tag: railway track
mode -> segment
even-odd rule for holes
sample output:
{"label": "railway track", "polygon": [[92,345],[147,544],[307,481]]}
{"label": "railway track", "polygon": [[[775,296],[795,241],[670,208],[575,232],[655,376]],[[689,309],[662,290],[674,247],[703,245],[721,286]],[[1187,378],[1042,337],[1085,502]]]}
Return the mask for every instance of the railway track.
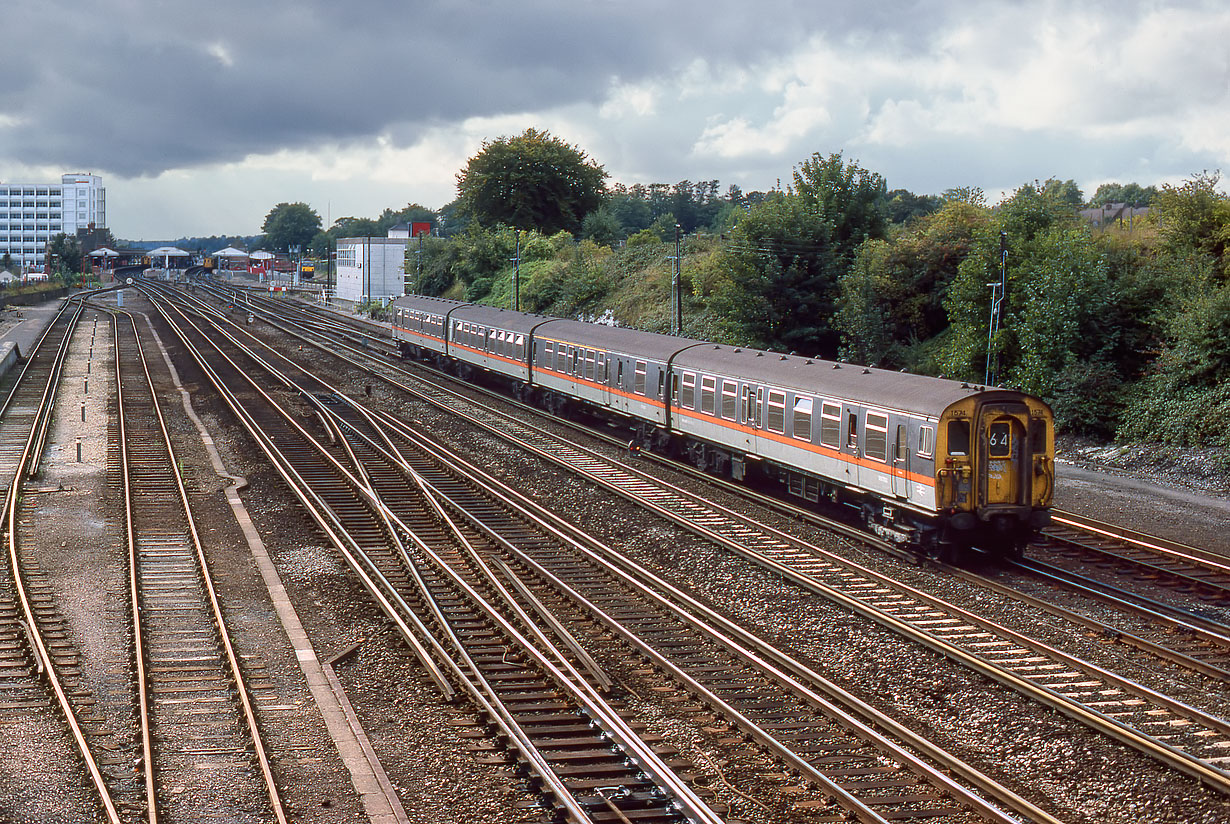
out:
{"label": "railway track", "polygon": [[1055,512],[1052,524],[1028,550],[1029,559],[1048,562],[1051,567],[1070,567],[1074,562],[1084,568],[1096,567],[1113,571],[1117,577],[1130,576],[1134,583],[1180,594],[1186,599],[1193,598],[1210,608],[1209,613],[1226,631],[1230,631],[1230,622],[1225,611],[1230,607],[1230,557],[1217,553],[1164,540],[1066,512]]}
{"label": "railway track", "polygon": [[[717,649],[711,637],[696,632],[680,615],[657,605],[627,606],[620,617],[617,605],[605,612],[595,605],[618,597],[619,588],[589,567],[588,576],[594,579],[588,594],[574,594],[589,610],[597,610],[616,633],[677,674],[699,700],[722,707],[726,718],[737,719],[740,732],[757,740],[785,761],[787,769],[801,771],[850,813],[865,821],[932,819],[956,821],[1003,821],[1005,815],[952,781],[903,746],[871,730],[849,707],[891,729],[903,740],[1000,797],[1027,811],[1031,820],[1048,821],[1047,815],[891,721],[762,641],[746,636],[760,651],[753,657],[763,668],[735,659],[744,648],[729,635],[739,631],[727,622],[725,631],[708,630],[730,648]],[[330,402],[325,405],[347,433],[367,431],[366,440],[350,446],[362,454],[353,458],[354,468],[372,483],[398,516],[398,524],[419,524],[423,516],[419,502],[408,513],[402,507],[420,496],[407,493],[404,457],[388,458],[391,437],[387,431],[371,431],[371,423],[346,403]],[[498,531],[504,535],[520,535],[522,543],[551,544],[523,525],[513,526],[505,516]],[[421,465],[412,468],[416,477],[430,478],[433,490],[442,485],[457,494],[457,481],[439,478],[439,470]],[[471,493],[465,496],[467,513],[482,512],[490,519],[499,513],[499,507]],[[782,675],[773,659],[785,661],[808,681],[779,684]],[[572,582],[580,581],[590,561],[579,561]],[[439,570],[465,566],[454,553],[451,564],[438,563]],[[710,609],[706,621],[721,621]],[[503,569],[511,558],[492,562]],[[646,592],[627,603],[641,604]],[[469,542],[481,545],[481,536],[474,535]],[[396,421],[385,421],[383,425],[398,428]],[[416,535],[421,526],[407,526]],[[641,640],[637,632],[655,640]],[[396,437],[407,435],[403,426]]]}
{"label": "railway track", "polygon": [[199,533],[133,317],[118,314],[113,318],[118,416],[116,451],[120,456],[125,507],[142,765],[148,819],[242,822],[287,821],[242,671],[219,602]]}
{"label": "railway track", "polygon": [[[594,689],[561,669],[562,655],[545,653],[442,560],[427,564],[410,556],[401,536],[415,535],[404,526],[391,530],[384,508],[371,496],[365,471],[344,467],[348,456],[316,440],[294,422],[304,409],[289,413],[249,377],[267,368],[292,397],[320,410],[311,400],[320,390],[313,379],[280,362],[276,367],[242,347],[232,334],[226,343],[209,342],[201,317],[192,318],[158,300],[172,324],[287,481],[388,614],[394,615],[403,636],[435,675],[447,696],[456,689],[469,695],[518,762],[535,777],[541,791],[569,820],[584,821],[629,814],[611,807],[629,803],[637,820],[718,822],[721,818],[647,745]],[[428,630],[419,614],[430,615],[447,642]],[[430,557],[436,550],[420,538],[413,544]],[[612,793],[620,785],[637,790],[626,796]],[[587,810],[604,811],[592,817]]]}
{"label": "railway track", "polygon": [[[5,579],[0,588],[0,617],[6,622],[0,634],[4,641],[3,687],[14,739],[35,742],[47,734],[31,730],[56,729],[66,749],[76,755],[76,763],[52,769],[67,778],[63,792],[69,804],[113,824],[121,824],[121,796],[132,773],[125,752],[125,729],[113,727],[97,709],[94,695],[83,682],[79,656],[35,552],[37,529],[29,512],[30,496],[23,496],[29,480],[37,475],[70,343],[80,328],[85,309],[83,303],[65,304],[49,325],[9,393],[0,422],[0,459],[4,460],[6,553]],[[79,794],[73,780],[86,791]]]}
{"label": "railway track", "polygon": [[[917,757],[917,750],[1026,812],[1029,820],[1046,821],[1049,817],[940,750],[904,730],[788,655],[746,632],[582,532],[546,512],[474,466],[432,444],[395,419],[383,418],[384,433],[366,432],[363,422],[339,409],[338,419],[367,446],[360,455],[380,494],[397,512],[406,481],[388,454],[376,445],[382,440],[397,442],[396,454],[435,496],[448,503],[468,524],[467,542],[489,567],[504,570],[512,587],[523,593],[557,592],[550,614],[572,614],[574,623],[596,623],[672,676],[701,708],[718,713],[733,731],[752,740],[816,785],[847,813],[861,820],[1004,821],[1006,816]],[[874,731],[859,716],[894,731],[895,739]],[[540,609],[532,595],[524,610]],[[561,531],[571,538],[561,543]],[[515,504],[516,516],[506,509]]]}
{"label": "railway track", "polygon": [[564,466],[612,492],[624,496],[786,578],[1101,731],[1221,790],[1230,793],[1230,770],[1225,755],[1230,738],[1230,725],[1220,719],[991,622],[830,554],[791,539],[678,490],[668,490],[652,479],[582,450],[572,450],[555,438],[487,410],[475,412],[476,404],[435,388],[406,387],[403,369],[393,374],[383,367],[374,371],[427,401],[458,414],[502,438],[512,434],[522,447],[560,466]]}

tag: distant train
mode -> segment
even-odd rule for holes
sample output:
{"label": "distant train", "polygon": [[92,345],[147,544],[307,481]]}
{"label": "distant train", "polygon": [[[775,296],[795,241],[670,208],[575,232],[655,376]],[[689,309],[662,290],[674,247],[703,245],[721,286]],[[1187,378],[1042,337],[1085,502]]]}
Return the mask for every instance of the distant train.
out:
{"label": "distant train", "polygon": [[639,447],[677,453],[702,469],[742,481],[765,480],[781,483],[790,494],[814,503],[823,499],[857,508],[866,524],[879,536],[922,553],[944,556],[969,546],[998,553],[1016,553],[1048,520],[1054,480],[1053,415],[1045,402],[1021,392],[645,332],[421,296],[407,296],[393,300],[393,334],[405,356],[438,362],[468,376],[479,370],[503,377],[515,395],[562,416],[577,404],[628,424]]}

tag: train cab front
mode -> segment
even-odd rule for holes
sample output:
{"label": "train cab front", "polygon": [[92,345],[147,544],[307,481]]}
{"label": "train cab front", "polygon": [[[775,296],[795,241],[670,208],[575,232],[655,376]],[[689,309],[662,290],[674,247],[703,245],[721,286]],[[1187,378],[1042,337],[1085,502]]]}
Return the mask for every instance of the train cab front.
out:
{"label": "train cab front", "polygon": [[947,408],[939,423],[937,474],[937,506],[946,517],[943,542],[956,546],[973,548],[997,555],[1016,554],[1048,521],[1054,481],[1053,417],[1049,408],[1040,400],[1015,392],[992,390],[973,395]]}

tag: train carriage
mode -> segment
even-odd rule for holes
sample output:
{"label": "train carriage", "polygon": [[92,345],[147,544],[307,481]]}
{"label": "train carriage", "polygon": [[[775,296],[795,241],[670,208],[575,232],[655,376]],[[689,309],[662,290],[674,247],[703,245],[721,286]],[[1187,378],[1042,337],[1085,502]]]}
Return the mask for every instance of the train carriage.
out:
{"label": "train carriage", "polygon": [[419,358],[425,351],[441,355],[445,354],[447,347],[445,331],[448,313],[465,304],[454,301],[421,296],[410,296],[396,299],[391,305],[393,338],[398,341],[404,355]]}
{"label": "train carriage", "polygon": [[644,437],[651,438],[654,427],[661,427],[664,434],[667,423],[666,387],[670,357],[682,346],[701,342],[675,337],[571,320],[553,320],[535,329],[534,382],[544,391],[558,393],[643,422]]}
{"label": "train carriage", "polygon": [[448,354],[469,365],[507,376],[522,384],[530,382],[529,354],[531,331],[549,318],[475,304],[465,304],[457,307],[447,314],[448,332]]}

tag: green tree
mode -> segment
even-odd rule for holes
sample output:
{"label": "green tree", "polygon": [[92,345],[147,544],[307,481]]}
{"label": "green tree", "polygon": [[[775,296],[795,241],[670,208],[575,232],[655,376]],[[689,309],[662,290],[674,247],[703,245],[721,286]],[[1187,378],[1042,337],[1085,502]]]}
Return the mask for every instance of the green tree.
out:
{"label": "green tree", "polygon": [[887,193],[885,181],[880,175],[862,168],[855,162],[843,163],[842,153],[833,153],[826,158],[817,153],[793,171],[793,190],[807,207],[813,209],[821,219],[830,225],[833,251],[846,264],[853,260],[855,250],[866,238],[884,238],[887,226],[883,209]]}
{"label": "green tree", "polygon": [[1218,172],[1193,175],[1179,187],[1165,185],[1153,202],[1153,210],[1156,214],[1164,251],[1178,255],[1194,252],[1208,256],[1223,267],[1230,268],[1227,252],[1230,247],[1230,200],[1216,188],[1221,178]]}
{"label": "green tree", "polygon": [[623,236],[622,227],[619,220],[608,206],[604,205],[588,214],[582,224],[581,234],[583,238],[591,240],[600,245],[609,246]]}
{"label": "green tree", "polygon": [[[1070,194],[1026,184],[1000,206],[986,226],[976,232],[970,253],[959,266],[944,303],[952,322],[945,341],[944,372],[979,383],[983,380],[988,351],[998,365],[997,382],[1037,394],[1053,404],[1061,428],[1104,434],[1116,426],[1125,379],[1118,360],[1122,352],[1119,328],[1107,320],[1116,317],[1119,291],[1105,250],[1069,208]],[[988,342],[990,290],[985,284],[1000,280],[1000,232],[1007,232],[1007,296],[1001,307],[1000,331]]]}
{"label": "green tree", "polygon": [[1062,181],[1051,177],[1039,187],[1043,193],[1057,203],[1062,204],[1072,210],[1079,210],[1084,202],[1084,195],[1073,179]]}
{"label": "green tree", "polygon": [[287,253],[291,245],[306,249],[321,228],[321,218],[307,203],[296,203],[280,203],[269,212],[262,226],[266,242],[273,251]]}
{"label": "green tree", "polygon": [[601,204],[607,175],[602,166],[587,158],[585,152],[545,132],[530,128],[518,136],[485,142],[480,152],[470,159],[465,169],[457,175],[459,200],[462,211],[484,226],[506,225],[524,230],[535,229],[548,235],[559,231],[578,232],[586,215]]}
{"label": "green tree", "polygon": [[1135,182],[1127,184],[1111,183],[1100,184],[1090,202],[1089,206],[1098,207],[1115,203],[1125,203],[1132,206],[1141,207],[1148,206],[1159,193],[1155,186],[1142,187]]}
{"label": "green tree", "polygon": [[896,189],[887,193],[883,209],[886,219],[893,224],[904,224],[911,220],[921,218],[933,213],[939,209],[944,202],[943,198],[933,195],[918,195],[904,189]]}
{"label": "green tree", "polygon": [[724,338],[769,348],[835,358],[839,339],[834,320],[837,292],[837,274],[841,270],[831,222],[823,217],[811,200],[793,193],[778,193],[752,209],[728,235],[721,259],[729,275],[714,285],[711,303],[717,315],[726,317]]}
{"label": "green tree", "polygon": [[437,224],[437,216],[436,212],[417,203],[411,203],[396,212],[388,208],[384,209],[380,216],[375,222],[378,235],[372,236],[387,236],[388,230],[397,225],[404,223],[424,222]]}
{"label": "green tree", "polygon": [[83,255],[81,245],[75,236],[71,236],[64,233],[58,233],[49,240],[47,248],[48,258],[57,262],[59,271],[70,273],[80,272],[82,268]]}
{"label": "green tree", "polygon": [[1189,446],[1214,446],[1223,449],[1223,462],[1230,465],[1230,430],[1225,426],[1230,417],[1230,285],[1219,282],[1215,274],[1208,273],[1201,287],[1187,291],[1181,311],[1172,315],[1166,330],[1166,345],[1131,399],[1119,436],[1124,439],[1157,441]]}
{"label": "green tree", "polygon": [[889,241],[869,240],[859,247],[853,267],[840,278],[839,312],[836,321],[842,335],[842,355],[854,361],[925,372],[931,367],[923,361],[930,355],[921,345],[943,333],[950,323],[943,301],[962,261],[969,255],[976,233],[984,231],[990,220],[990,210],[964,201],[950,200],[937,212],[921,218],[895,233]]}
{"label": "green tree", "polygon": [[335,239],[341,237],[384,237],[388,232],[381,230],[379,221],[369,218],[362,218],[350,216],[337,218],[329,232]]}

